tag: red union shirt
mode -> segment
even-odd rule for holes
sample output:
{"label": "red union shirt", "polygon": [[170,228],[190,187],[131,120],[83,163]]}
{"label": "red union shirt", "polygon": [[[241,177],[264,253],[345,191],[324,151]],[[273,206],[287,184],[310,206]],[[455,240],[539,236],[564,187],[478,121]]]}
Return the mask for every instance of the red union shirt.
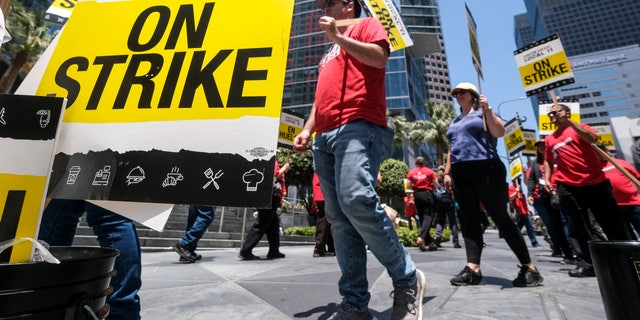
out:
{"label": "red union shirt", "polygon": [[313,190],[313,200],[316,201],[324,201],[324,198],[321,189],[319,179],[316,173],[314,173],[313,176],[312,180]]}
{"label": "red union shirt", "polygon": [[[603,182],[606,178],[602,170],[602,166],[601,161],[597,153],[590,144],[582,140],[578,134],[571,126],[557,130],[545,138],[546,153],[544,158],[552,159],[555,164],[555,182],[575,186],[583,186],[592,185]],[[580,125],[595,133],[595,131],[587,124]]]}
{"label": "red union shirt", "polygon": [[433,180],[438,179],[435,173],[432,169],[425,167],[417,167],[408,172],[407,179],[411,181],[412,186],[413,190],[422,190],[426,189],[429,190],[433,190]]}
{"label": "red union shirt", "polygon": [[[386,126],[385,68],[377,68],[365,65],[334,44],[322,59],[319,65],[319,74],[314,103],[316,108],[315,121],[315,131],[321,133],[335,128],[355,120],[362,119],[381,126]],[[374,43],[379,44],[389,50],[389,45],[385,28],[374,18],[365,18],[358,23],[349,27],[343,34],[348,37],[366,43]]]}
{"label": "red union shirt", "polygon": [[515,187],[516,186],[510,185],[508,189],[508,193],[510,198],[515,195],[516,195],[515,199],[511,201],[512,206],[518,214],[526,215],[528,212],[527,202],[525,198],[524,193],[520,192],[520,196],[516,196],[517,191]]}
{"label": "red union shirt", "polygon": [[[638,188],[611,163],[607,162],[602,170],[610,181],[613,191],[614,196],[618,205],[627,206],[631,206],[640,205],[640,194],[638,194]],[[633,166],[626,161],[621,159],[615,159],[615,161],[632,175],[639,179],[640,179],[640,173],[637,172]]]}

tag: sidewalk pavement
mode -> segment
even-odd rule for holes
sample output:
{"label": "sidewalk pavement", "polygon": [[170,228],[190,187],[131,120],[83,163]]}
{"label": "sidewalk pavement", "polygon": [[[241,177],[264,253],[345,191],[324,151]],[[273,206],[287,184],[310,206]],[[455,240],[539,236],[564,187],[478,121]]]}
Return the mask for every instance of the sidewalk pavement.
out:
{"label": "sidewalk pavement", "polygon": [[[312,258],[313,246],[280,247],[286,258],[275,260],[237,261],[237,249],[224,249],[198,252],[204,256],[202,260],[192,264],[179,264],[176,252],[143,252],[142,288],[140,292],[143,319],[197,320],[226,319],[327,319],[336,309],[341,300],[337,286],[340,273],[335,257]],[[453,287],[448,281],[466,265],[465,249],[454,249],[450,241],[434,252],[421,252],[415,247],[409,250],[416,264],[427,276],[427,289],[423,301],[424,319],[606,319],[605,313],[596,278],[571,278],[566,273],[575,266],[560,264],[561,258],[552,257],[549,248],[530,248],[531,257],[545,279],[542,286],[531,288],[515,288],[511,283],[519,270],[516,257],[494,230],[487,230],[482,260],[482,270],[486,285],[467,287]],[[371,295],[370,310],[377,319],[389,319],[392,301],[389,297],[392,286],[389,276],[373,255],[369,254],[367,269]],[[254,254],[265,257],[267,247],[254,249]]]}

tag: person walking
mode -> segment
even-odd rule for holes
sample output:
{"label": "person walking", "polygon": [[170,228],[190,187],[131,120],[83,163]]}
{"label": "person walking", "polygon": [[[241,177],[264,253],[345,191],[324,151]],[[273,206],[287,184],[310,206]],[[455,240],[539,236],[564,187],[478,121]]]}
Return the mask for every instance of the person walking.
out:
{"label": "person walking", "polygon": [[284,194],[284,178],[285,174],[290,168],[290,163],[285,163],[281,168],[276,159],[274,167],[273,189],[271,207],[258,209],[258,214],[257,221],[248,232],[243,244],[238,255],[239,260],[243,261],[252,260],[260,260],[260,257],[253,254],[252,250],[256,247],[263,236],[266,235],[269,245],[269,249],[267,255],[267,259],[280,259],[285,258],[285,254],[280,252],[280,234],[279,230],[280,222],[277,212],[277,210],[281,205]]}
{"label": "person walking", "polygon": [[452,193],[446,190],[444,186],[444,166],[439,166],[436,174],[438,178],[438,183],[439,187],[434,191],[435,201],[435,214],[436,232],[434,241],[437,246],[440,247],[441,240],[444,229],[448,221],[448,225],[451,231],[451,238],[455,249],[456,248],[460,248],[458,232],[458,226],[455,207]]}
{"label": "person walking", "polygon": [[[544,163],[545,179],[545,190],[551,194],[559,195],[561,210],[569,216],[570,235],[577,240],[578,253],[581,260],[574,270],[569,271],[569,275],[573,277],[595,277],[588,241],[592,240],[592,236],[585,226],[590,226],[589,217],[589,210],[609,240],[631,240],[630,236],[613,194],[611,185],[602,169],[601,159],[591,145],[597,141],[597,134],[588,124],[579,124],[571,120],[571,112],[569,106],[562,104],[555,104],[550,109],[548,114],[552,123],[556,126],[556,130],[545,138],[545,145],[546,151]],[[551,177],[554,172],[557,189],[552,188]]]}
{"label": "person walking", "polygon": [[73,241],[80,218],[86,212],[86,221],[96,236],[101,247],[117,249],[119,254],[115,261],[114,269],[117,273],[110,279],[110,285],[114,289],[107,297],[107,302],[110,306],[109,320],[140,320],[140,299],[138,293],[141,287],[141,275],[142,269],[140,244],[135,226],[131,220],[104,208],[82,200],[51,199],[42,215],[38,238],[52,246],[71,246]]}
{"label": "person walking", "polygon": [[318,176],[314,173],[312,180],[313,188],[313,200],[317,208],[316,232],[315,233],[315,246],[314,248],[313,257],[335,256],[335,251],[333,237],[331,233],[331,225],[327,220],[325,212],[325,202],[322,193]]}
{"label": "person walking", "polygon": [[501,117],[493,112],[485,96],[480,95],[474,84],[462,82],[451,91],[461,109],[461,114],[452,121],[447,132],[450,148],[444,174],[444,183],[447,190],[453,191],[454,196],[460,207],[463,235],[467,258],[467,264],[459,274],[450,280],[452,286],[477,285],[483,283],[480,267],[483,244],[480,203],[482,203],[503,237],[522,265],[517,277],[512,282],[513,286],[520,287],[538,286],[543,282],[543,278],[532,262],[522,235],[509,216],[507,209],[507,196],[506,169],[497,152],[497,138],[504,136],[505,130]]}
{"label": "person walking", "polygon": [[[629,230],[631,237],[637,240],[640,235],[640,195],[638,192],[638,187],[627,177],[610,162],[605,157],[601,156],[603,164],[603,171],[605,175],[610,181],[612,186],[612,190],[620,211],[628,224],[632,228]],[[628,171],[635,179],[640,179],[640,173],[628,162],[623,159],[615,159],[616,163]],[[610,153],[604,144],[598,142],[597,146],[606,153]]]}
{"label": "person walking", "polygon": [[413,221],[415,221],[417,229],[419,230],[421,226],[420,221],[416,214],[417,213],[417,209],[415,205],[415,200],[413,196],[413,190],[405,190],[404,205],[404,215],[408,221],[408,226],[410,230],[413,230]]}
{"label": "person walking", "polygon": [[434,171],[426,166],[426,160],[422,157],[417,157],[415,163],[415,168],[409,171],[407,178],[410,182],[414,195],[415,203],[417,211],[417,215],[421,222],[420,234],[416,241],[421,251],[433,251],[437,250],[436,244],[430,234],[431,229],[434,221],[434,208],[435,200],[433,191],[438,188],[438,184],[436,175]]}
{"label": "person walking", "polygon": [[[559,255],[563,256],[562,264],[575,264],[577,258],[570,240],[568,231],[567,218],[560,210],[551,205],[551,195],[545,190],[544,186],[545,182],[544,177],[544,166],[545,144],[544,139],[541,139],[536,142],[536,163],[530,167],[527,174],[527,187],[528,193],[527,200],[528,204],[533,206],[536,211],[541,218],[546,228],[554,248],[552,255]],[[551,177],[551,182],[555,183],[554,177]]]}
{"label": "person walking", "polygon": [[328,319],[373,319],[368,307],[371,296],[367,279],[367,246],[385,268],[393,283],[391,319],[422,319],[422,306],[426,283],[425,275],[417,269],[408,252],[401,243],[392,223],[381,206],[375,188],[381,162],[390,152],[394,131],[387,126],[385,87],[385,68],[390,52],[389,42],[386,30],[379,21],[370,17],[357,20],[347,20],[356,23],[348,26],[337,26],[336,21],[361,17],[360,1],[350,0],[316,0],[316,4],[326,14],[318,20],[319,26],[333,45],[321,60],[314,104],[302,131],[294,139],[294,150],[304,153],[314,131],[316,132],[312,147],[315,171],[318,175],[325,200],[325,211],[332,228],[338,264],[342,272],[338,285],[342,299],[337,312]]}
{"label": "person walking", "polygon": [[197,249],[198,243],[214,219],[215,215],[215,207],[211,206],[194,205],[190,205],[188,211],[188,216],[185,234],[183,236],[173,247],[180,257],[178,261],[186,263],[193,263],[202,259],[202,256],[196,253],[195,250]]}
{"label": "person walking", "polygon": [[518,185],[510,185],[508,192],[510,204],[511,208],[515,211],[517,218],[517,223],[518,231],[525,227],[528,235],[531,242],[532,247],[539,247],[540,245],[537,240],[527,205],[527,202],[525,197],[521,190],[520,183],[515,183]]}

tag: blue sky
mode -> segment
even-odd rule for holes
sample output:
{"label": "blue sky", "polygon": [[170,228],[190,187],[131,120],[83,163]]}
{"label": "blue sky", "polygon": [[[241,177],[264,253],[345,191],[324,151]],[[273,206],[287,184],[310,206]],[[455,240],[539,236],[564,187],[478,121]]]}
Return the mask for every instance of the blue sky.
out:
{"label": "blue sky", "polygon": [[[473,15],[476,25],[484,78],[479,87],[495,111],[500,103],[506,101],[526,96],[524,88],[518,72],[513,53],[517,48],[514,39],[514,15],[527,12],[523,0],[439,0],[440,16],[452,87],[461,82],[470,82],[478,85],[478,78],[471,61],[465,6],[465,2]],[[528,118],[522,127],[530,129],[537,129],[535,119],[529,99],[503,103],[500,107],[501,117],[507,121],[515,117],[517,113]],[[500,155],[505,156],[505,149],[501,139],[499,146]]]}

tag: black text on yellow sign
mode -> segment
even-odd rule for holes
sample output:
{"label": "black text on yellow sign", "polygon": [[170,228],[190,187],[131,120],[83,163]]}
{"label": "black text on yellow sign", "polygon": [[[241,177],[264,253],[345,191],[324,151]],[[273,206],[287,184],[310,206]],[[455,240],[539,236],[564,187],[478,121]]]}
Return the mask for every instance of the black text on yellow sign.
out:
{"label": "black text on yellow sign", "polygon": [[374,12],[373,12],[378,21],[383,25],[387,33],[388,38],[392,47],[396,47],[400,46],[404,47],[404,41],[399,33],[399,31],[387,6],[383,3],[381,4],[376,1],[370,1],[370,4]]}
{"label": "black text on yellow sign", "polygon": [[[43,191],[45,188],[46,176],[17,175],[13,174],[0,173],[0,242],[12,239],[23,238],[35,238],[39,215],[43,197]],[[11,249],[0,255],[0,262],[22,262],[29,261],[31,253],[31,243],[26,242],[18,244]]]}
{"label": "black text on yellow sign", "polygon": [[[285,28],[289,33],[285,9],[291,4],[286,2],[279,9],[277,1],[269,1],[266,9],[259,4],[250,6],[230,1],[177,1],[168,3],[157,1],[130,1],[109,3],[79,2],[74,10],[74,18],[69,20],[38,89],[39,94],[65,96],[69,99],[68,110],[81,108],[91,113],[66,112],[66,122],[122,122],[214,118],[236,118],[248,115],[277,116],[281,99],[284,68],[288,38],[282,36]],[[275,23],[257,25],[267,11]],[[114,26],[112,16],[118,16],[121,23]],[[254,30],[261,29],[261,37],[256,37]],[[116,111],[127,109],[126,114]],[[242,18],[238,18],[238,12],[242,12]]]}
{"label": "black text on yellow sign", "polygon": [[512,154],[518,151],[518,147],[524,143],[524,138],[522,134],[522,129],[518,128],[511,134],[505,138],[505,142],[507,150],[509,150],[510,154]]}
{"label": "black text on yellow sign", "polygon": [[[540,116],[539,114],[539,132],[542,134],[549,134],[556,130],[557,126],[552,122],[551,121],[549,116],[545,114],[541,114]],[[573,113],[569,116],[571,120],[577,123],[580,123],[580,116],[579,112],[578,114]]]}
{"label": "black text on yellow sign", "polygon": [[530,65],[521,68],[520,71],[525,86],[529,86],[556,78],[563,75],[571,72],[571,69],[563,52],[549,56],[548,58],[537,61]]}
{"label": "black text on yellow sign", "polygon": [[293,143],[294,137],[303,130],[302,129],[302,128],[292,126],[284,123],[280,123],[279,134],[279,140],[282,140],[287,141]]}
{"label": "black text on yellow sign", "polygon": [[522,165],[521,161],[518,160],[511,163],[510,168],[510,176],[512,180],[517,178],[523,174]]}
{"label": "black text on yellow sign", "polygon": [[57,1],[52,2],[52,6],[61,8],[66,9],[73,9],[75,6],[77,2],[77,0],[61,0]]}

